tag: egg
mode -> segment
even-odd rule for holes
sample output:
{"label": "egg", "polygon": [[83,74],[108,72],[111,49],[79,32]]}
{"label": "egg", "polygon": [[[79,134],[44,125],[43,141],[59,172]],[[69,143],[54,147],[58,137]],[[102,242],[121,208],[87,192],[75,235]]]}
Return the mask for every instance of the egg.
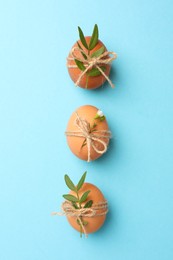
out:
{"label": "egg", "polygon": [[67,143],[70,149],[74,155],[81,159],[89,162],[95,160],[101,156],[107,151],[111,135],[106,118],[102,111],[96,107],[91,105],[85,105],[76,109],[76,111],[72,113],[67,125],[66,132],[65,131]]}
{"label": "egg", "polygon": [[97,24],[95,24],[92,34],[92,36],[84,36],[82,29],[78,26],[79,35],[79,39],[72,47],[67,58],[67,66],[69,74],[72,80],[76,86],[87,89],[95,89],[100,87],[107,80],[112,87],[115,87],[109,78],[111,66],[112,61],[117,58],[117,53],[108,51],[106,47],[100,39],[99,41],[99,32]]}
{"label": "egg", "polygon": [[[89,190],[90,192],[84,204],[91,200],[93,201],[93,207],[92,205],[91,209],[93,208],[94,210],[94,205],[101,204],[99,205],[104,204],[103,209],[101,209],[97,211],[95,216],[89,217],[82,217],[82,219],[81,219],[83,223],[87,223],[84,227],[87,234],[96,232],[98,230],[101,228],[105,221],[107,212],[108,211],[107,207],[107,203],[102,193],[99,188],[94,185],[90,183],[87,183],[85,182],[79,192],[79,197],[81,197],[83,193]],[[81,229],[76,216],[67,216],[68,221],[73,228],[80,232],[81,232]],[[70,191],[70,194],[75,195],[75,193],[74,191]]]}
{"label": "egg", "polygon": [[[67,60],[67,64],[68,72],[73,82],[76,83],[78,80],[82,72],[81,71],[76,65],[75,61],[72,57],[72,50],[74,50],[74,52],[73,53],[76,58],[76,59],[80,60],[82,58],[82,54],[79,48],[78,47],[78,43],[82,46],[84,53],[87,54],[87,49],[83,46],[81,41],[79,39],[77,44],[77,42],[73,45],[71,50],[68,56]],[[96,76],[91,76],[87,77],[87,73],[85,73],[82,77],[78,84],[79,87],[86,89],[95,89],[103,85],[106,80],[105,76],[101,75],[103,74]],[[105,46],[102,42],[103,41],[98,40],[98,42],[96,46],[90,51],[90,55],[91,57],[93,53],[102,47],[103,47],[105,52],[107,51],[106,47]],[[111,66],[110,64],[104,64],[104,71],[104,72],[107,77],[109,77]],[[91,39],[91,37],[90,36],[86,36],[85,39],[87,43],[88,45]],[[107,55],[106,59],[108,57]],[[99,65],[102,66],[103,66],[103,65]]]}

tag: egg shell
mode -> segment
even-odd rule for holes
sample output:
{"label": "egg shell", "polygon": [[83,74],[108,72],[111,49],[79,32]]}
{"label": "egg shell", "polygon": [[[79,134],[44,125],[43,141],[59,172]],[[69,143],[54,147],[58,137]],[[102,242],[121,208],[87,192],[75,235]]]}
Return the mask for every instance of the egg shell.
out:
{"label": "egg shell", "polygon": [[[87,198],[87,200],[81,205],[83,206],[87,201],[92,200],[93,200],[93,204],[106,201],[105,200],[104,196],[102,193],[99,188],[98,189],[95,185],[88,183],[84,183],[82,187],[79,192],[79,197],[81,197],[83,193],[89,190],[90,190],[90,192]],[[103,214],[105,215],[90,217],[82,217],[83,222],[84,221],[87,221],[88,223],[85,227],[86,232],[87,234],[96,232],[97,230],[101,228],[104,223],[106,218],[106,214]],[[77,222],[77,217],[67,216],[68,221],[73,228],[80,232],[80,227],[78,223]],[[75,196],[76,196],[76,193],[72,191],[69,193]],[[99,212],[98,210],[98,214],[102,212],[104,212],[100,210]]]}
{"label": "egg shell", "polygon": [[[67,132],[79,131],[78,127],[75,124],[76,116],[76,112],[78,113],[79,117],[86,120],[92,126],[95,121],[96,125],[97,123],[96,130],[104,130],[108,131],[109,129],[106,117],[104,121],[97,120],[99,119],[94,119],[99,109],[94,106],[89,105],[86,105],[79,107],[71,116],[67,125],[66,133]],[[88,149],[87,145],[86,145],[82,147],[85,137],[70,136],[66,136],[67,142],[69,147],[73,154],[77,156],[79,158],[86,161],[88,160]],[[95,160],[104,154],[97,153],[92,146],[90,149],[91,161]],[[94,145],[100,150],[103,150],[103,144],[102,144],[97,141],[93,141]],[[109,138],[98,138],[101,140],[105,142],[108,147],[109,142]]]}
{"label": "egg shell", "polygon": [[[97,76],[89,76],[88,79],[88,84],[87,81],[87,75],[85,74],[81,79],[78,85],[79,87],[84,88],[86,89],[86,82],[87,84],[87,89],[91,89],[95,89],[103,85],[106,80],[106,79],[102,74]],[[71,78],[74,83],[76,83],[82,72],[78,67],[74,68],[68,68],[68,71]],[[105,47],[105,51],[107,51],[107,50],[104,44],[99,40],[96,46],[90,51],[90,55],[94,52],[99,49],[103,46]],[[111,66],[110,64],[102,64],[99,66],[104,66],[105,68],[104,74],[105,73],[109,77]],[[67,67],[70,65],[76,65],[76,64],[74,60],[69,60],[69,58],[72,58],[71,54],[69,53],[67,60]],[[75,50],[74,52],[75,56],[77,59],[84,58],[79,50]],[[80,40],[78,42],[86,54],[88,51],[83,45]],[[87,36],[85,37],[87,44],[89,44],[91,38],[90,36]],[[76,41],[72,48],[79,48]],[[107,57],[104,58],[108,58],[108,55]]]}

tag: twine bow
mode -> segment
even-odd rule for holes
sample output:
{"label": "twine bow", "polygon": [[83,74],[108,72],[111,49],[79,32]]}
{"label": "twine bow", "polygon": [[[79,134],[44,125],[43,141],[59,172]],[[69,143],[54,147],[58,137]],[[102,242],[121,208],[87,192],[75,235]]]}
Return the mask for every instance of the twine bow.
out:
{"label": "twine bow", "polygon": [[[96,67],[109,83],[112,88],[114,88],[114,84],[112,82],[109,78],[100,67],[101,64],[108,65],[106,64],[111,64],[111,62],[117,58],[117,54],[114,52],[105,51],[104,53],[97,57],[91,57],[86,53],[84,51],[77,47],[73,47],[70,53],[70,56],[72,57],[68,57],[67,60],[69,60],[69,61],[77,59],[78,61],[83,62],[83,63],[86,68],[79,76],[79,77],[75,83],[76,87],[80,82],[83,76],[94,66]],[[75,53],[75,51],[79,51],[86,56],[87,60],[86,58],[85,60],[83,56],[79,58]],[[78,68],[78,66],[76,65],[67,65],[69,69],[70,68]],[[110,54],[111,56],[111,57],[109,56]]]}
{"label": "twine bow", "polygon": [[108,204],[106,200],[95,204],[93,204],[91,208],[85,208],[75,209],[72,204],[68,201],[67,200],[62,203],[62,212],[53,212],[52,215],[54,215],[63,216],[63,215],[71,217],[76,217],[80,224],[86,237],[87,237],[87,233],[83,223],[81,219],[83,217],[87,217],[91,218],[93,217],[106,215],[108,212]]}
{"label": "twine bow", "polygon": [[[108,147],[107,148],[107,143],[100,138],[109,139],[111,138],[111,132],[108,130],[97,130],[93,132],[91,132],[90,125],[86,120],[79,117],[78,113],[76,111],[76,117],[75,124],[79,130],[80,131],[67,131],[65,132],[66,136],[83,137],[87,140],[86,141],[88,152],[88,157],[87,161],[90,162],[91,160],[91,146],[94,150],[94,151],[98,153],[98,154],[102,154],[106,152]],[[100,149],[96,147],[95,143],[99,143],[103,145],[103,149]]]}

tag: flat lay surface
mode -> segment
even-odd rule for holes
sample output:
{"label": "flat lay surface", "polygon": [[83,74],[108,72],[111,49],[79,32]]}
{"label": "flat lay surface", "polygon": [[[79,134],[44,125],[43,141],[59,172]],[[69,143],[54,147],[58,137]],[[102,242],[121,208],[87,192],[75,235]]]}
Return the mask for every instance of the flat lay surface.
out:
{"label": "flat lay surface", "polygon": [[[144,260],[173,260],[173,191],[172,187],[173,179],[172,153],[173,141],[173,81],[172,77],[173,65],[173,4],[172,0],[148,1],[127,0],[117,1],[85,1],[25,0],[0,0],[0,7],[0,260],[22,260],[75,259]],[[115,51],[119,57],[113,62],[110,77],[115,86],[113,90],[107,82],[101,88],[94,90],[87,90],[76,87],[70,78],[66,66],[66,59],[71,48],[78,38],[77,26],[81,27],[85,35],[91,35],[94,24],[98,24],[100,39],[109,51]],[[88,171],[86,181],[95,185],[102,191],[109,204],[109,212],[104,226],[97,232],[81,239],[78,232],[71,227],[64,216],[51,216],[52,211],[61,211],[62,195],[69,192],[63,178],[67,173],[76,184],[84,171]],[[104,112],[112,134],[108,152],[96,161],[88,163],[77,158],[70,150],[66,142],[65,132],[68,120],[75,109],[83,105],[94,105]]]}

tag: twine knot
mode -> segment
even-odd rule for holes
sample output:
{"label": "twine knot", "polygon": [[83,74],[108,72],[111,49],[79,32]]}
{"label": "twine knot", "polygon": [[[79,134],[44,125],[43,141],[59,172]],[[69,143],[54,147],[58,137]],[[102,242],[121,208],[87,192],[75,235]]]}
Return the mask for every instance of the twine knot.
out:
{"label": "twine knot", "polygon": [[87,233],[83,223],[81,219],[83,217],[89,217],[89,218],[106,215],[108,212],[108,204],[106,200],[93,204],[91,208],[82,208],[78,209],[74,208],[70,201],[65,200],[62,204],[62,212],[53,212],[52,215],[57,215],[62,216],[64,215],[68,217],[76,217],[82,227],[83,230],[86,237],[87,237]]}
{"label": "twine knot", "polygon": [[90,59],[92,60],[89,61],[89,65],[93,67],[94,66],[98,64],[98,58],[94,57]]}
{"label": "twine knot", "polygon": [[[71,51],[69,56],[67,59],[68,61],[75,60],[75,59],[83,63],[85,67],[85,69],[79,76],[79,77],[75,83],[76,87],[80,82],[82,78],[93,66],[97,68],[99,71],[105,78],[109,83],[112,88],[114,88],[114,84],[112,82],[102,69],[101,70],[100,65],[104,65],[111,64],[113,60],[114,60],[117,58],[117,54],[115,52],[105,51],[104,53],[97,57],[91,57],[81,49],[77,47],[73,47]],[[82,53],[83,54],[80,58],[76,55],[75,51],[78,51]],[[78,68],[78,66],[76,65],[69,65],[68,63],[67,67],[70,68]],[[84,58],[85,56],[86,58],[86,59]]]}
{"label": "twine knot", "polygon": [[[67,131],[65,132],[66,136],[70,136],[82,138],[84,137],[86,139],[86,143],[88,150],[88,156],[87,161],[90,162],[91,160],[91,148],[92,146],[93,150],[99,154],[102,154],[106,152],[108,147],[107,142],[103,141],[105,140],[100,140],[103,139],[101,138],[109,140],[111,137],[111,132],[108,130],[97,130],[93,132],[91,132],[90,125],[86,120],[79,117],[78,113],[76,111],[76,115],[75,124],[79,131]],[[98,143],[102,144],[103,148],[99,148],[95,145]]]}

